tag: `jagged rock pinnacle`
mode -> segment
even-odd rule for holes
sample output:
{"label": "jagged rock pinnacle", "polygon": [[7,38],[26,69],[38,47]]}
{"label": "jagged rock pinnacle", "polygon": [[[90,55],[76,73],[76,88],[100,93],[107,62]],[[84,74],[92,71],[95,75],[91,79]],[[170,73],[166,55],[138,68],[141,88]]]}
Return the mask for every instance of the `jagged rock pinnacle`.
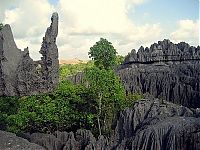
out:
{"label": "jagged rock pinnacle", "polygon": [[56,87],[58,83],[58,72],[59,68],[58,55],[58,49],[56,44],[56,40],[58,33],[58,13],[53,13],[51,20],[51,25],[47,30],[43,39],[42,46],[40,50],[42,57],[40,61],[34,61],[30,58],[28,48],[27,48],[22,51],[18,49],[15,43],[11,29],[9,25],[5,25],[0,32],[0,73],[0,95],[7,95],[11,96],[16,95],[27,95],[38,94],[52,91]]}
{"label": "jagged rock pinnacle", "polygon": [[189,107],[200,107],[200,91],[199,93],[200,87],[200,46],[194,47],[184,42],[182,42],[175,44],[166,39],[153,44],[148,48],[140,47],[137,53],[134,49],[133,51],[126,56],[124,63],[120,66],[117,72],[121,78],[127,91],[127,92],[138,93],[149,93],[155,97],[163,99]]}

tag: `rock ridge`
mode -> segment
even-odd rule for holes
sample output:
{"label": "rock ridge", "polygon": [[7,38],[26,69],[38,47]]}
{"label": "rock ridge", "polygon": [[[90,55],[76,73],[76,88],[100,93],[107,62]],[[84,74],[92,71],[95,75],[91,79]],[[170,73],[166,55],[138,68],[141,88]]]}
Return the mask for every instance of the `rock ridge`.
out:
{"label": "rock ridge", "polygon": [[125,59],[124,64],[139,63],[148,63],[159,62],[178,61],[183,61],[200,60],[200,49],[199,45],[198,47],[191,46],[188,44],[184,42],[181,42],[177,44],[172,43],[170,40],[165,39],[162,41],[158,41],[158,43],[155,43],[150,46],[150,48],[146,47],[145,49],[143,46],[141,46],[136,53],[136,51],[134,48],[131,52],[131,53],[128,54]]}
{"label": "rock ridge", "polygon": [[[200,107],[200,67],[199,69],[200,63],[200,46],[194,47],[184,42],[174,44],[168,40],[164,40],[154,44],[149,48],[145,48],[141,47],[136,54],[135,50],[134,50],[126,56],[124,63],[118,68],[116,72],[120,77],[124,85],[127,92],[136,93],[148,93],[154,97],[162,99],[185,106],[190,108],[191,107],[195,108]],[[177,57],[171,57],[172,55]]]}

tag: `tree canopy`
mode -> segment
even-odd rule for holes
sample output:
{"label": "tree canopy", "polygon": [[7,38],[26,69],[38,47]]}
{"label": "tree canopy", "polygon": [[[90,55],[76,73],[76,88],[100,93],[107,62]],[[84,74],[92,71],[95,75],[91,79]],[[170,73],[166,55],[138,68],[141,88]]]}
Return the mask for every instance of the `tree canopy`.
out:
{"label": "tree canopy", "polygon": [[100,41],[96,42],[96,44],[91,47],[89,53],[88,52],[90,59],[91,57],[94,61],[94,63],[97,67],[107,69],[114,67],[116,64],[116,60],[117,54],[116,49],[111,45],[113,44],[105,39],[101,38],[100,37]]}
{"label": "tree canopy", "polygon": [[101,135],[103,130],[103,133],[109,132],[110,128],[111,127],[106,125],[111,124],[111,123],[117,111],[121,110],[125,102],[125,91],[121,81],[118,76],[116,76],[114,71],[112,70],[101,69],[97,67],[92,67],[94,68],[90,68],[85,71],[85,76],[87,88],[88,90],[95,102],[95,110],[97,119],[99,134]]}

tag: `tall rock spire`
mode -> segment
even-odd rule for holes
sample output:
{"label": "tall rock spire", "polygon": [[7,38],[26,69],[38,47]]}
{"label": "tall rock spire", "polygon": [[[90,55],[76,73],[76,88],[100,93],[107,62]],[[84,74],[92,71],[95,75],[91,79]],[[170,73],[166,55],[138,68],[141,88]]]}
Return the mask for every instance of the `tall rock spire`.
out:
{"label": "tall rock spire", "polygon": [[51,25],[47,30],[43,39],[42,46],[40,50],[42,57],[40,61],[34,61],[30,58],[29,54],[28,47],[22,51],[18,49],[15,43],[11,29],[9,25],[5,25],[0,32],[0,95],[7,95],[11,96],[16,95],[28,95],[44,93],[52,91],[57,85],[59,80],[58,77],[59,76],[58,72],[59,68],[58,53],[58,49],[56,44],[56,40],[58,33],[58,13],[53,13],[51,20]]}
{"label": "tall rock spire", "polygon": [[49,82],[45,85],[48,86],[45,88],[51,89],[55,87],[55,85],[57,85],[59,80],[58,77],[59,66],[58,55],[58,49],[56,43],[56,38],[58,34],[58,15],[57,13],[53,13],[51,20],[52,21],[50,26],[47,30],[43,39],[42,46],[40,52],[42,55],[42,70],[43,78]]}

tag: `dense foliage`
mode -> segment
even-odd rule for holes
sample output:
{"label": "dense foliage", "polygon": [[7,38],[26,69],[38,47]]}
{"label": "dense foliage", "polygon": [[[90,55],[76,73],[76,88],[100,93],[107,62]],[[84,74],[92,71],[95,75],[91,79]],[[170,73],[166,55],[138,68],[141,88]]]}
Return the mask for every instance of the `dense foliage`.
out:
{"label": "dense foliage", "polygon": [[18,98],[16,97],[9,96],[11,97],[5,96],[6,97],[2,96],[0,98],[0,129],[6,130],[4,129],[6,129],[7,119],[8,116],[16,114],[18,110],[19,105],[18,100]]}
{"label": "dense foliage", "polygon": [[[131,94],[125,95],[125,91],[120,79],[115,73],[113,69],[113,64],[122,64],[124,57],[116,55],[116,52],[113,48],[112,44],[105,39],[101,39],[97,46],[98,47],[103,47],[100,52],[104,53],[104,56],[96,58],[92,61],[85,64],[83,63],[72,65],[60,65],[60,82],[58,88],[52,93],[34,96],[26,96],[18,98],[16,97],[0,97],[0,129],[6,130],[17,133],[20,132],[35,132],[52,133],[57,130],[64,131],[73,131],[82,128],[91,130],[95,135],[104,134],[109,134],[111,130],[111,125],[116,113],[125,107],[129,107],[136,100],[142,98],[140,94],[132,95]],[[81,84],[74,84],[67,80],[67,77],[83,71],[85,73],[84,80]],[[93,49],[91,55],[98,53],[99,49]],[[107,64],[100,59],[104,60],[109,59]],[[105,54],[103,50],[107,50]],[[106,57],[108,53],[110,56]]]}
{"label": "dense foliage", "polygon": [[68,81],[62,81],[59,85],[58,89],[53,93],[47,95],[31,96],[26,96],[18,99],[19,105],[17,114],[12,114],[7,117],[8,126],[7,130],[14,132],[18,132],[22,131],[29,132],[38,132],[51,133],[57,130],[64,131],[71,131],[76,130],[79,128],[84,128],[89,129],[94,125],[93,121],[94,115],[90,112],[92,112],[88,107],[89,104],[87,91],[84,86],[80,85],[75,85]]}
{"label": "dense foliage", "polygon": [[107,41],[106,39],[100,38],[100,41],[96,42],[96,44],[91,47],[89,53],[88,52],[90,59],[91,57],[93,61],[94,60],[95,67],[96,66],[100,68],[108,69],[115,66],[116,64],[116,57],[117,53],[115,49],[112,45],[112,43]]}
{"label": "dense foliage", "polygon": [[94,67],[89,69],[85,70],[85,77],[87,88],[88,90],[95,102],[95,112],[97,119],[99,134],[101,135],[103,129],[103,133],[108,133],[110,130],[110,125],[117,111],[121,110],[122,109],[125,103],[125,91],[122,85],[121,81],[118,76],[117,77],[115,73],[113,70],[109,70],[101,69],[97,67]]}
{"label": "dense foliage", "polygon": [[62,80],[66,79],[66,77],[74,75],[78,73],[78,72],[82,72],[85,68],[89,68],[93,66],[94,65],[93,61],[89,61],[86,63],[70,64],[65,64],[61,65],[59,70],[60,76],[60,80]]}

